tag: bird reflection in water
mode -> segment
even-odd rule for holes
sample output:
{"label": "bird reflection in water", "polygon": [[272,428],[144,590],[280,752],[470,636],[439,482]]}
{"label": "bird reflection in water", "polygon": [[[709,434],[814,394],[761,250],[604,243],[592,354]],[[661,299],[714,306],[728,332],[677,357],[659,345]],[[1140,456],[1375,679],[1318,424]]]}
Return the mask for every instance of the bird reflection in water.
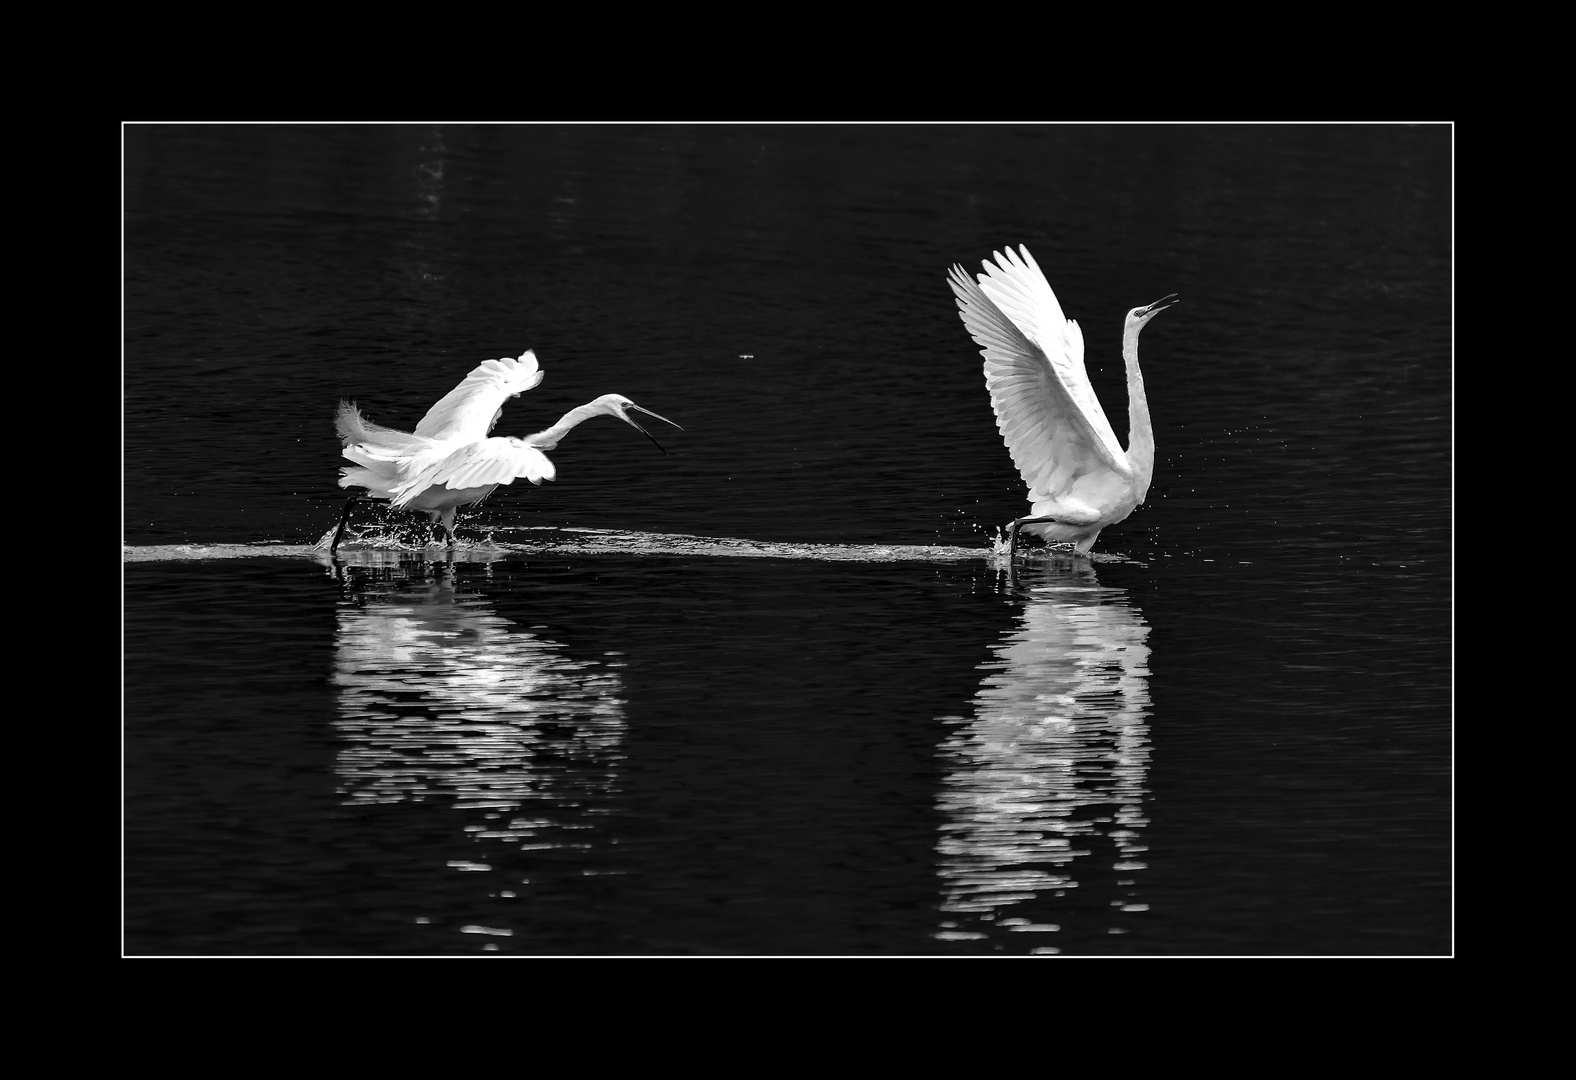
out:
{"label": "bird reflection in water", "polygon": [[[382,555],[388,565],[369,565],[372,552],[362,553],[338,611],[334,681],[338,688],[337,732],[343,744],[337,763],[338,790],[349,805],[432,801],[460,812],[463,834],[449,848],[456,870],[489,870],[502,858],[515,871],[527,869],[515,852],[584,846],[594,835],[598,812],[613,795],[627,723],[619,659],[576,659],[560,644],[497,613],[486,594],[465,586],[466,577],[490,572],[479,553],[440,563]],[[517,887],[517,873],[489,883],[492,889]]]}
{"label": "bird reflection in water", "polygon": [[[1015,575],[1012,593],[1024,602],[1017,627],[994,647],[970,717],[944,717],[953,726],[940,749],[946,773],[938,803],[944,819],[938,849],[944,912],[938,940],[997,939],[1005,951],[1060,952],[1058,931],[1073,918],[1087,923],[1090,902],[1119,914],[1139,911],[1136,874],[1141,871],[1149,758],[1148,627],[1123,590],[1101,586],[1086,563],[1081,568],[1046,566],[1033,576]],[[1094,933],[1124,932],[1120,925],[1101,925]]]}

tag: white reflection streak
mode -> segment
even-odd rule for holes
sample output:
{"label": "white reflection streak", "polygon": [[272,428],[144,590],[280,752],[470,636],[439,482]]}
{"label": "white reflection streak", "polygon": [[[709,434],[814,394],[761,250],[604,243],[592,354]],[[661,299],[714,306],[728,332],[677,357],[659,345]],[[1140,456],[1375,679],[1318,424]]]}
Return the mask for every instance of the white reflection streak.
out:
{"label": "white reflection streak", "polygon": [[[1142,868],[1132,857],[1145,849],[1139,842],[1148,763],[1148,628],[1120,590],[1102,588],[1090,577],[1036,587],[1026,602],[1018,629],[992,650],[997,656],[977,693],[973,719],[951,718],[959,727],[941,743],[947,771],[939,801],[945,820],[938,845],[945,911],[993,918],[1015,903],[1076,886],[1075,862],[1092,854],[1089,846],[1102,832],[1115,843],[1117,873]],[[945,933],[941,937],[973,937],[978,935]]]}
{"label": "white reflection streak", "polygon": [[[394,802],[440,795],[452,797],[456,808],[508,812],[534,801],[545,813],[564,801],[610,792],[625,726],[621,681],[615,668],[571,659],[558,643],[537,636],[493,612],[482,597],[456,595],[451,574],[443,572],[423,589],[366,596],[363,605],[340,605],[335,680],[340,689],[338,731],[346,745],[339,755],[340,792],[350,801]],[[525,818],[510,822],[511,839],[521,839],[548,823]],[[537,761],[544,752],[554,757],[550,769]]]}

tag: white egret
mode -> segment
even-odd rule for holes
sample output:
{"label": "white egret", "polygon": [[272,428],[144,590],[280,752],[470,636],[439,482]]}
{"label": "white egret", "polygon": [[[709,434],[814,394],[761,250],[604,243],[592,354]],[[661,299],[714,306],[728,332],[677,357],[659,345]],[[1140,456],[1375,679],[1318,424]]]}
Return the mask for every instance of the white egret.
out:
{"label": "white egret", "polygon": [[498,486],[522,477],[537,485],[555,479],[556,469],[543,451],[554,449],[567,432],[593,416],[605,415],[624,420],[662,449],[661,444],[630,415],[635,411],[679,428],[677,424],[637,405],[622,395],[606,394],[567,412],[555,425],[524,438],[489,437],[506,401],[535,386],[544,378],[532,349],[519,356],[484,361],[427,412],[412,434],[382,427],[365,419],[354,403],[341,401],[335,426],[343,445],[343,456],[359,467],[341,467],[340,488],[365,487],[366,495],[352,494],[345,505],[329,551],[336,551],[357,498],[388,500],[393,506],[428,512],[442,526],[451,548],[455,544],[454,520],[457,508],[482,501]]}
{"label": "white egret", "polygon": [[1050,542],[1073,542],[1075,554],[1086,555],[1103,529],[1124,519],[1145,499],[1153,471],[1154,437],[1136,348],[1141,330],[1153,316],[1176,302],[1176,293],[1127,313],[1123,335],[1129,402],[1129,446],[1124,453],[1090,383],[1085,367],[1083,338],[1077,323],[1066,318],[1047,280],[1025,246],[1020,246],[1021,258],[1009,248],[985,263],[977,285],[958,264],[948,274],[961,318],[984,358],[984,373],[999,431],[1029,489],[1032,512],[1009,524],[1009,556],[1015,556],[1020,530]]}

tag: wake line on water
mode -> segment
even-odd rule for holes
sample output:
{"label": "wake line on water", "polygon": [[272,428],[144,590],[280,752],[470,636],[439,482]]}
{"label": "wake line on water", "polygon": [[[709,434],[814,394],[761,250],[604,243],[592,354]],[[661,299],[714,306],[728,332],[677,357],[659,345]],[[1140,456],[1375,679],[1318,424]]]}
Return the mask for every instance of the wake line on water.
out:
{"label": "wake line on water", "polygon": [[[951,562],[986,559],[997,553],[995,546],[965,547],[941,545],[864,545],[791,543],[610,530],[555,528],[512,528],[495,530],[492,538],[480,542],[460,541],[453,550],[436,543],[426,545],[403,543],[386,534],[360,538],[340,544],[338,561],[352,565],[362,562],[384,563],[392,559],[428,558],[443,561],[485,561],[543,555],[594,555],[689,556],[796,559],[869,562]],[[327,548],[331,532],[314,545],[262,544],[202,544],[123,546],[123,562],[214,560],[263,557],[330,559]],[[497,540],[499,533],[528,534],[523,540]]]}

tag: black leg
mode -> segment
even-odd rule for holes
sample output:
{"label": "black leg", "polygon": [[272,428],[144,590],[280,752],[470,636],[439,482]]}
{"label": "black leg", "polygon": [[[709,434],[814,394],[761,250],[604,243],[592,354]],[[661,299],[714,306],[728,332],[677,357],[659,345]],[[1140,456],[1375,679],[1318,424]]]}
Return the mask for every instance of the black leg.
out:
{"label": "black leg", "polygon": [[351,516],[352,506],[360,496],[352,495],[347,500],[342,511],[342,514],[330,546],[331,555],[335,553]]}
{"label": "black leg", "polygon": [[1029,515],[1016,519],[1008,526],[1009,538],[1009,558],[1015,557],[1019,534],[1022,526],[1028,523],[1058,523],[1059,519],[1050,515],[1036,516]]}

